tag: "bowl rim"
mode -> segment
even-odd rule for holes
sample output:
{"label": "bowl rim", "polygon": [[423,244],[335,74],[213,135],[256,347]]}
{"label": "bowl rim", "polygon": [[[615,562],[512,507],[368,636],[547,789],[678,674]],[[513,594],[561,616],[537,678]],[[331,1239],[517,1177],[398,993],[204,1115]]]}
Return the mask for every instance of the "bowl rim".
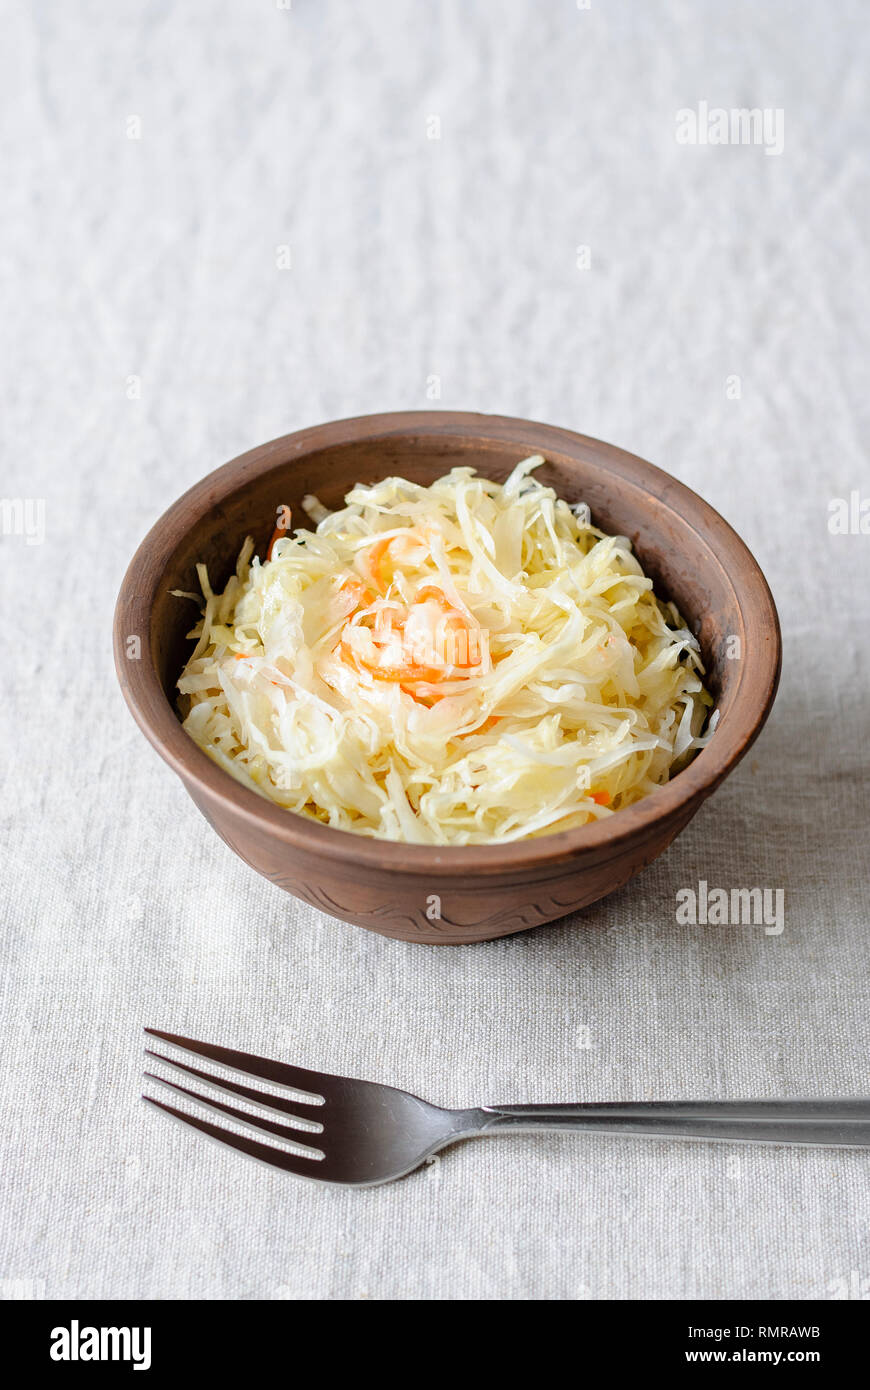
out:
{"label": "bowl rim", "polygon": [[[288,848],[331,860],[336,867],[396,870],[419,875],[462,873],[498,874],[548,869],[583,855],[603,860],[611,846],[617,854],[626,842],[654,835],[663,821],[687,819],[696,805],[714,790],[747,751],[764,724],[775,697],[781,669],[781,631],[773,597],[759,565],[733,528],[702,498],[662,469],[623,449],[564,428],[508,416],[441,410],[388,412],[347,418],[300,429],[250,449],[204,476],[168,507],[137,548],[122,582],[113,616],[115,668],[126,703],[143,733],[189,789],[193,786],[205,801],[214,798],[261,833],[267,830]],[[692,527],[706,545],[732,591],[740,614],[753,613],[766,640],[747,645],[729,715],[710,742],[676,778],[611,818],[534,839],[487,845],[431,846],[373,838],[328,826],[287,810],[243,786],[210,759],[187,734],[164,691],[150,654],[153,595],[170,559],[197,519],[253,478],[325,448],[404,435],[478,436],[546,455],[549,451],[601,465],[624,481],[641,488]],[[144,649],[140,661],[126,659],[126,639],[133,633],[141,634]]]}

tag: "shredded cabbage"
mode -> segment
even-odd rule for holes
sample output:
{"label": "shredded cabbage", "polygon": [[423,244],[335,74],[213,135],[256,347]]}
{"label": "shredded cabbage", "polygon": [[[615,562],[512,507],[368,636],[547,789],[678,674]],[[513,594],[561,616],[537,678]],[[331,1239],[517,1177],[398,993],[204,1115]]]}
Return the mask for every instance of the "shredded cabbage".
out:
{"label": "shredded cabbage", "polygon": [[462,466],[425,488],[396,476],[349,491],[344,508],[330,513],[314,496],[302,503],[314,528],[277,531],[264,562],[248,537],[224,592],[213,593],[205,566],[197,566],[205,608],[190,636],[197,644],[178,682],[184,727],[197,744],[238,780],[288,809],[337,828],[373,837],[437,845],[500,843],[553,833],[611,816],[666,782],[711,735],[701,733],[711,699],[704,686],[700,647],[673,604],[659,600],[625,537],[606,535],[591,524],[587,506],[571,507],[530,475],[545,460],[537,454],[520,462],[502,486]]}

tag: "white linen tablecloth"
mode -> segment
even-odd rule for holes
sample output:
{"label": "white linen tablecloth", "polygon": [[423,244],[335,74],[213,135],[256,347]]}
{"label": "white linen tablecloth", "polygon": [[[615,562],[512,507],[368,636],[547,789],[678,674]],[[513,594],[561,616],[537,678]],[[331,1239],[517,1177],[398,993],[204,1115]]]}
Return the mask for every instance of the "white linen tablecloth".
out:
{"label": "white linen tablecloth", "polygon": [[[152,1024],[312,1066],[392,1082],[440,1102],[870,1094],[867,1024],[870,535],[830,533],[831,500],[868,496],[867,24],[861,4],[572,0],[237,3],[3,2],[2,495],[11,500],[0,539],[3,592],[2,1174],[0,1293],[7,1297],[439,1299],[827,1298],[870,1277],[867,1154],[523,1135],[462,1146],[399,1185],[359,1192],[301,1184],[186,1133],[140,1103],[141,1026]],[[784,622],[785,674],[774,714],[757,747],[668,852],[630,886],[564,923],[475,948],[401,945],[329,919],[258,878],[221,843],[129,719],[110,667],[110,621],[121,574],[144,532],[183,488],[245,448],[304,425],[373,410],[429,407],[503,412],[575,428],[637,451],[703,494],[743,535],[769,577]],[[699,883],[785,889],[785,930],[678,925],[675,894]],[[699,106],[783,111],[785,146],[678,144],[675,113]]]}

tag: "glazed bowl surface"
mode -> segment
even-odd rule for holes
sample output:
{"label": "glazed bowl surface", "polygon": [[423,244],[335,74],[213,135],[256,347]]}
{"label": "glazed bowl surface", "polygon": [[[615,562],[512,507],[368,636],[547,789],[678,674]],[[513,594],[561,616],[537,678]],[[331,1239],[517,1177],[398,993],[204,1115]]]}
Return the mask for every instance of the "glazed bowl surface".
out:
{"label": "glazed bowl surface", "polygon": [[[128,706],[147,739],[181,779],[198,808],[229,847],[272,882],[330,915],[395,938],[430,943],[469,943],[517,932],[580,909],[619,887],[664,850],[750,747],[769,715],[782,665],[777,611],[763,575],[746,546],[718,513],[677,480],[631,453],[563,429],[513,418],[440,411],[384,414],[338,421],[299,431],[251,450],[203,478],[168,509],[142,542],[126,573],[116,605],[114,639],[116,670]],[[483,475],[502,482],[520,459],[536,451],[548,460],[535,474],[569,502],[585,501],[601,530],[627,536],[659,595],[674,600],[698,636],[719,718],[714,737],[687,768],[645,799],[605,820],[574,830],[511,844],[440,848],[376,840],[331,828],[264,800],[217,767],[183,730],[175,706],[175,683],[193,645],[185,637],[195,619],[190,602],[173,597],[171,590],[198,591],[195,565],[204,560],[215,589],[223,586],[249,533],[263,555],[280,506],[287,504],[298,515],[302,497],[312,492],[333,509],[353,485],[397,474],[426,485],[456,465],[472,465]]]}

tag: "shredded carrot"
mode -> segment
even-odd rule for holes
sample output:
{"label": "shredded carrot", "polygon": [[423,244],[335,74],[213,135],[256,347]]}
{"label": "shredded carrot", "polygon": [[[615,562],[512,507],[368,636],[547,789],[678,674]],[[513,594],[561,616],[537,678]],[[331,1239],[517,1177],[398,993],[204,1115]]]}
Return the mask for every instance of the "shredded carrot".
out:
{"label": "shredded carrot", "polygon": [[607,791],[601,790],[603,791],[591,792],[591,799],[599,805],[608,805],[612,799],[610,795]]}
{"label": "shredded carrot", "polygon": [[375,600],[376,596],[369,587],[364,584],[362,580],[354,576],[348,576],[340,586],[340,590],[349,592],[356,600],[358,606],[370,606]]}
{"label": "shredded carrot", "polygon": [[[420,660],[410,644],[400,653],[398,661],[388,661],[385,649],[363,655],[347,641],[347,631],[354,624],[347,622],[339,644],[340,658],[359,673],[365,673],[378,681],[398,683],[403,692],[424,703],[433,703],[445,696],[436,690],[418,691],[417,684],[432,686],[449,676],[453,668],[469,668],[479,664],[479,653],[473,650],[475,636],[464,614],[453,605],[441,589],[433,585],[427,585],[420,589],[410,607],[394,611],[395,605],[388,610],[390,632],[405,639],[406,625],[415,611],[422,617],[426,604],[432,600],[437,604],[452,635],[465,637],[467,641],[457,643],[451,658],[436,665]],[[384,589],[388,588],[388,577],[385,571],[385,558],[394,537],[387,537],[375,543],[367,552],[366,569],[372,580]],[[357,608],[374,606],[379,599],[360,578],[351,574],[339,586],[356,600]],[[379,630],[378,613],[373,631],[376,643]],[[435,625],[430,619],[433,643],[436,636]]]}
{"label": "shredded carrot", "polygon": [[400,666],[387,666],[374,662],[369,662],[362,656],[352,650],[343,639],[340,644],[340,657],[345,663],[358,671],[364,671],[375,679],[399,683],[419,681],[429,683],[436,682],[440,677],[441,673],[430,668],[415,665],[409,662]]}
{"label": "shredded carrot", "polygon": [[440,678],[442,673],[432,668],[415,665],[409,662],[400,666],[386,666],[375,662],[369,663],[365,659],[354,654],[354,659],[376,679],[384,681],[401,682],[421,681],[429,683],[437,682]]}
{"label": "shredded carrot", "polygon": [[436,602],[448,621],[449,629],[454,635],[463,634],[466,639],[464,646],[464,653],[458,649],[453,652],[455,666],[466,669],[479,665],[479,651],[477,660],[472,658],[473,632],[465,615],[453,605],[441,589],[433,585],[427,585],[418,590],[413,606],[424,604],[430,600]]}
{"label": "shredded carrot", "polygon": [[431,689],[422,690],[417,686],[400,683],[400,689],[405,693],[411,696],[415,701],[428,707],[447,697],[444,693]]}
{"label": "shredded carrot", "polygon": [[433,585],[425,585],[418,590],[415,601],[422,602],[430,598],[435,600],[445,611],[454,612],[459,612],[449,600],[440,587]]}
{"label": "shredded carrot", "polygon": [[266,555],[266,561],[271,560],[274,546],[278,540],[287,536],[289,528],[279,525],[274,531],[269,542]]}
{"label": "shredded carrot", "polygon": [[388,587],[392,576],[384,573],[383,562],[388,553],[393,537],[389,537],[376,541],[367,551],[367,566],[369,574],[379,592],[385,593]]}

